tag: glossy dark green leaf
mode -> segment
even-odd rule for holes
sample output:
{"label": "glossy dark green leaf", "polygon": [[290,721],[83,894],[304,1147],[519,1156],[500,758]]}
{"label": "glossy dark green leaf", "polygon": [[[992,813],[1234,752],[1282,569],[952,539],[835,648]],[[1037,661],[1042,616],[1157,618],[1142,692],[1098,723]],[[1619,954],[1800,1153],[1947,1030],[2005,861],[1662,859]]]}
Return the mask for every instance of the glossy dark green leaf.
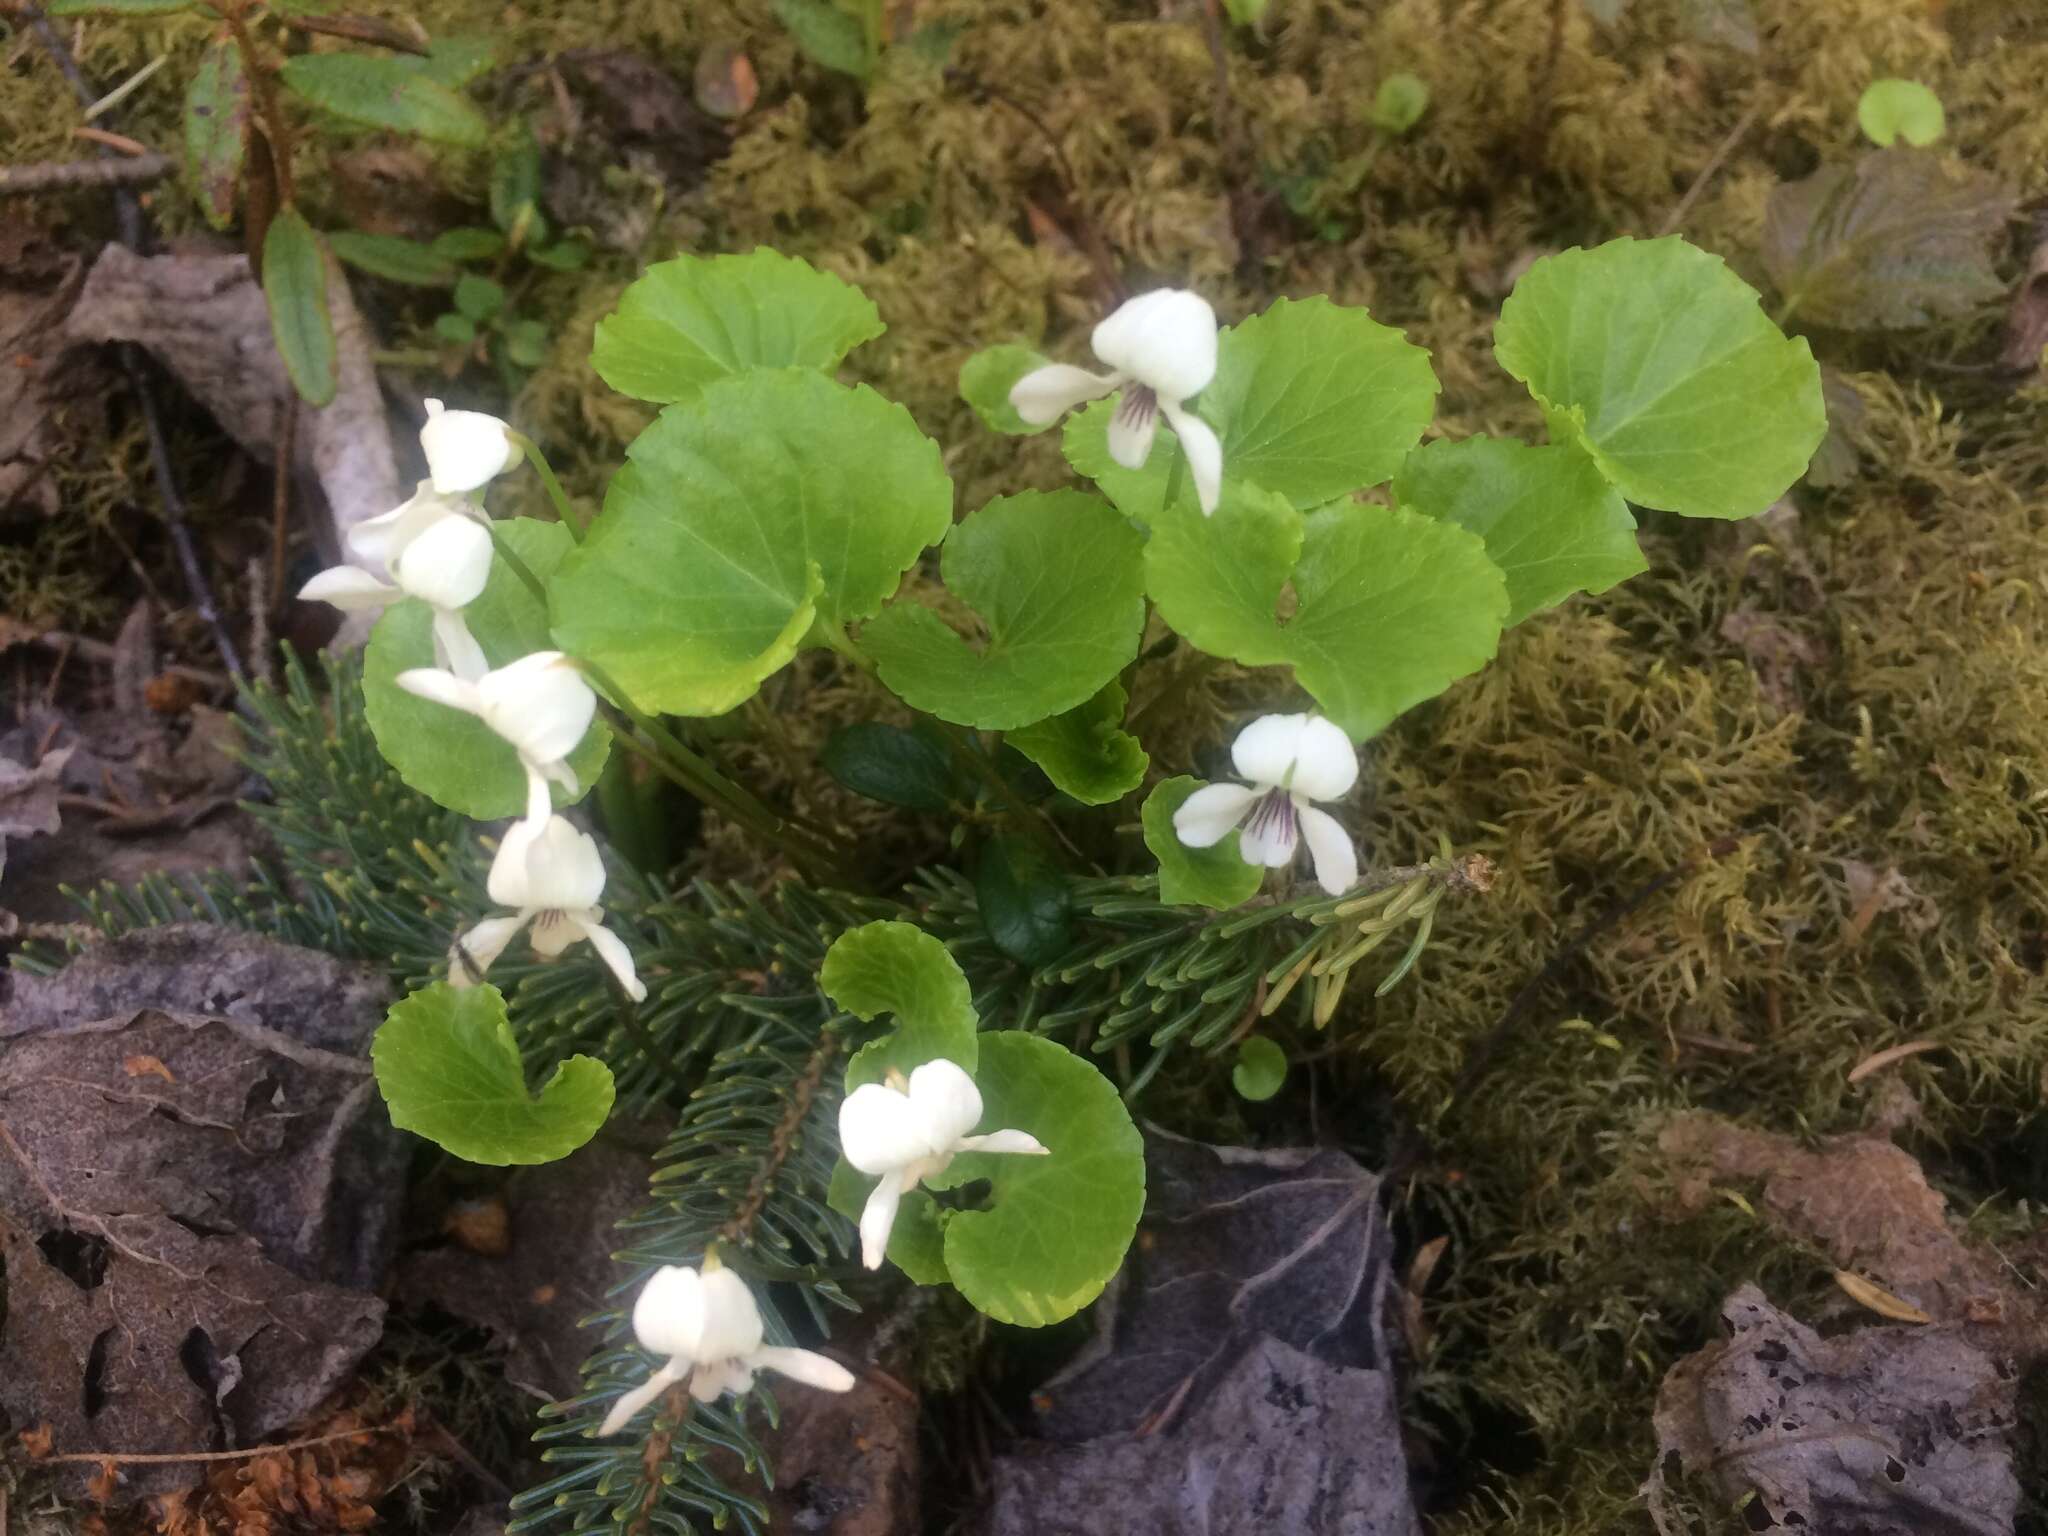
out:
{"label": "glossy dark green leaf", "polygon": [[1037,846],[1015,837],[997,837],[982,848],[974,876],[977,901],[985,932],[1003,953],[1025,965],[1039,966],[1061,954],[1071,943],[1071,894],[1066,876]]}
{"label": "glossy dark green leaf", "polygon": [[914,810],[943,811],[953,802],[951,758],[943,744],[920,732],[878,722],[863,722],[839,728],[828,740],[820,755],[820,763],[841,786],[874,800]]}
{"label": "glossy dark green leaf", "polygon": [[336,347],[327,295],[328,272],[321,240],[295,208],[280,208],[270,223],[263,246],[263,286],[274,338],[294,390],[310,405],[325,406],[336,393]]}
{"label": "glossy dark green leaf", "polygon": [[220,39],[207,46],[188,84],[183,107],[184,176],[187,186],[208,222],[217,229],[225,229],[233,219],[238,187],[246,158],[252,97],[239,50],[231,40]]}

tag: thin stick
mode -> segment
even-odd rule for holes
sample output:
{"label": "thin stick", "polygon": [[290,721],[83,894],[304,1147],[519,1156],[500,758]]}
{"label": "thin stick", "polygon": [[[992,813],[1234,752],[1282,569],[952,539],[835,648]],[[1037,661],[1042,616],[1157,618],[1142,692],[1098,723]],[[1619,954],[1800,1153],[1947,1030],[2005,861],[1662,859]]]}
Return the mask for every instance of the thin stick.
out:
{"label": "thin stick", "polygon": [[86,107],[82,114],[88,124],[117,106],[162,68],[168,61],[168,55],[158,55],[127,80]]}
{"label": "thin stick", "polygon": [[[155,396],[139,347],[125,342],[118,347],[121,364],[137,397],[149,439],[151,463],[163,508],[163,517],[194,608],[211,631],[225,667],[238,683],[245,675],[240,655],[221,618],[210,587],[196,557],[185,518],[185,505],[172,464]],[[90,106],[96,97],[62,38],[39,11],[31,8],[25,12],[31,27],[82,105]],[[123,244],[140,253],[146,241],[139,201],[128,186],[114,185],[119,234]]]}
{"label": "thin stick", "polygon": [[176,172],[176,162],[170,157],[152,152],[142,157],[68,162],[43,162],[0,168],[0,196],[22,195],[77,188],[144,185],[165,179]]}
{"label": "thin stick", "polygon": [[220,1452],[128,1454],[86,1452],[54,1454],[34,1459],[39,1463],[70,1463],[104,1465],[160,1465],[190,1463],[212,1463],[251,1459],[269,1454],[291,1452],[364,1436],[396,1432],[400,1427],[396,1423],[337,1432],[281,1443]]}
{"label": "thin stick", "polygon": [[90,126],[78,126],[71,129],[71,137],[117,151],[126,156],[138,158],[151,153],[147,145],[129,136]]}
{"label": "thin stick", "polygon": [[269,575],[270,598],[268,611],[274,617],[282,614],[285,601],[286,553],[292,467],[299,401],[297,390],[286,392],[277,432],[272,514],[272,542]]}
{"label": "thin stick", "polygon": [[1732,127],[1656,232],[1660,237],[1676,231],[1703,191],[1716,175],[1740,141],[1745,137],[1761,113],[1763,103],[1759,101],[1751,105]]}

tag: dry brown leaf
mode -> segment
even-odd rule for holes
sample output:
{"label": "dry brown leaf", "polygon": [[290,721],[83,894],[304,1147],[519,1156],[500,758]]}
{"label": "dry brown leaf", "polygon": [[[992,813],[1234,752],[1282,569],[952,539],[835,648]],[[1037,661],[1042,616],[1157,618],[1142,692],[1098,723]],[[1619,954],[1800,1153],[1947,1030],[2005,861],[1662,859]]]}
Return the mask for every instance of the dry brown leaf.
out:
{"label": "dry brown leaf", "polygon": [[1922,1039],[1902,1043],[1873,1053],[1855,1066],[1847,1075],[1846,1080],[1849,1084],[1855,1084],[1897,1062],[1921,1054],[1943,1048],[1940,1042]]}
{"label": "dry brown leaf", "polygon": [[1880,1315],[1896,1321],[1918,1324],[1929,1324],[1933,1321],[1925,1312],[1851,1271],[1837,1270],[1833,1276],[1838,1287],[1860,1305]]}
{"label": "dry brown leaf", "polygon": [[147,1075],[154,1075],[175,1086],[177,1079],[171,1070],[158,1056],[144,1054],[126,1056],[122,1063],[124,1072],[131,1078]]}
{"label": "dry brown leaf", "polygon": [[698,106],[713,117],[729,120],[744,116],[755,104],[759,89],[756,72],[748,55],[733,43],[722,42],[708,45],[698,57],[694,78],[695,95]]}

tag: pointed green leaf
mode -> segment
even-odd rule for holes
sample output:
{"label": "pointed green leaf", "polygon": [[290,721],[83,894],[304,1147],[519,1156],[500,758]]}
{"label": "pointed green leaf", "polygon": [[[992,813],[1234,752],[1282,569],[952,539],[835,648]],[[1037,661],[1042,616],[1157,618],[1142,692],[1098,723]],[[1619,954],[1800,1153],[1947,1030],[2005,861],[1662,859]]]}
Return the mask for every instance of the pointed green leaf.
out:
{"label": "pointed green leaf", "polygon": [[1648,241],[1624,238],[1538,260],[1518,282],[1495,327],[1495,353],[1503,368],[1526,384],[1549,418],[1553,439],[1580,441],[1616,488],[1633,502],[1690,516],[1741,518],[1764,510],[1800,476],[1826,429],[1818,371],[1805,340],[1788,338],[1763,314],[1757,294],[1715,257],[1674,236]]}
{"label": "pointed green leaf", "polygon": [[237,46],[225,38],[208,45],[187,86],[183,111],[184,170],[186,183],[206,220],[216,229],[225,229],[233,219],[237,192],[246,156],[251,106],[249,85]]}
{"label": "pointed green leaf", "polygon": [[1475,437],[1456,442],[1441,440],[1417,448],[1394,479],[1395,496],[1402,506],[1465,528],[1484,540],[1487,555],[1505,576],[1509,605],[1505,623],[1509,626],[1578,592],[1599,593],[1647,569],[1629,507],[1585,454],[1570,443],[1537,448],[1516,440]]}
{"label": "pointed green leaf", "polygon": [[[1287,664],[1324,713],[1357,740],[1374,735],[1402,712],[1479,668],[1494,654],[1507,608],[1505,580],[1477,536],[1414,512],[1353,503],[1338,503],[1303,517],[1278,497],[1241,485],[1228,485],[1216,516],[1207,519],[1184,501],[1162,513],[1145,552],[1147,587],[1167,623],[1199,649],[1249,665]],[[1284,600],[1295,610],[1284,621],[1277,615]]]}
{"label": "pointed green leaf", "polygon": [[286,58],[279,73],[282,84],[305,100],[344,120],[468,148],[481,148],[489,138],[489,122],[472,103],[413,64],[401,58],[334,52],[301,54]]}
{"label": "pointed green leaf", "polygon": [[856,288],[797,259],[763,248],[745,254],[708,257],[683,256],[654,265],[622,293],[617,309],[597,325],[591,365],[610,387],[639,399],[660,403],[686,402],[707,384],[754,369],[793,367],[830,370],[855,347],[882,334],[884,328],[874,304]]}
{"label": "pointed green leaf", "polygon": [[1256,894],[1263,880],[1263,868],[1247,863],[1240,854],[1237,836],[1229,836],[1207,848],[1191,848],[1179,842],[1172,819],[1189,796],[1204,786],[1201,780],[1183,776],[1162,781],[1147,798],[1142,813],[1143,839],[1159,865],[1159,898],[1166,905],[1198,905],[1222,911],[1239,905]]}
{"label": "pointed green leaf", "polygon": [[915,810],[943,811],[953,803],[953,766],[943,741],[933,740],[934,727],[910,730],[878,722],[861,722],[837,729],[820,753],[820,764],[841,786],[877,801]]}
{"label": "pointed green leaf", "polygon": [[754,371],[713,385],[688,405],[666,409],[628,448],[628,461],[610,483],[603,511],[552,586],[555,632],[562,649],[597,663],[643,708],[676,714],[718,715],[743,701],[793,655],[814,621],[834,626],[873,615],[924,551],[950,528],[952,489],[936,445],[920,433],[908,412],[864,387],[848,388],[808,369]]}
{"label": "pointed green leaf", "polygon": [[1071,894],[1065,875],[1037,846],[1011,836],[997,836],[982,847],[975,869],[976,899],[984,930],[1002,953],[1026,966],[1041,966],[1065,951],[1071,943]]}
{"label": "pointed green leaf", "polygon": [[1113,1084],[1088,1062],[1052,1041],[1017,1030],[983,1034],[976,1080],[985,1108],[976,1132],[1015,1128],[1035,1136],[1048,1150],[1047,1155],[962,1153],[928,1184],[944,1191],[984,1179],[989,1182],[988,1208],[958,1210],[942,1217],[944,1261],[954,1284],[976,1308],[1001,1322],[1032,1328],[1058,1322],[1093,1301],[1123,1262],[1144,1205],[1145,1171],[1141,1138]]}
{"label": "pointed green leaf", "polygon": [[870,622],[860,635],[860,649],[877,663],[883,681],[911,706],[955,723],[991,730],[1025,726],[1086,701],[1135,656],[1144,622],[1142,536],[1106,503],[1077,491],[999,497],[950,530],[941,553],[941,573],[948,590],[983,619],[988,637],[977,651],[931,610],[913,602],[899,603]]}
{"label": "pointed green leaf", "polygon": [[866,1044],[853,1058],[846,1073],[847,1089],[880,1080],[891,1067],[905,1074],[924,1062],[944,1057],[971,1072],[976,1068],[979,1022],[965,975],[942,942],[910,923],[897,921],[869,923],[841,934],[826,953],[818,985],[836,1005],[867,1023],[884,1013],[894,1015],[897,1027],[889,1034]]}
{"label": "pointed green leaf", "polygon": [[1150,762],[1139,741],[1122,730],[1127,701],[1124,688],[1113,680],[1087,701],[1067,711],[1007,733],[1006,742],[1038,765],[1061,792],[1086,805],[1110,804],[1141,785]]}
{"label": "pointed green leaf", "polygon": [[432,241],[429,248],[432,255],[445,262],[456,263],[494,259],[506,249],[505,237],[498,230],[476,226],[446,230]]}
{"label": "pointed green leaf", "polygon": [[[526,779],[514,749],[472,716],[405,692],[394,680],[402,671],[435,666],[430,609],[411,598],[392,605],[376,623],[364,658],[365,713],[382,753],[408,785],[441,804],[479,821],[520,814],[526,802]],[[544,607],[502,559],[496,559],[484,592],[463,610],[465,622],[493,666],[501,666],[537,650],[552,649]],[[494,531],[545,585],[573,542],[562,524],[528,519],[496,521]],[[576,796],[554,787],[557,805],[570,803],[595,785],[609,750],[609,731],[596,720],[568,762],[580,786]]]}
{"label": "pointed green leaf", "polygon": [[590,1140],[608,1118],[615,1096],[613,1074],[602,1062],[579,1054],[560,1063],[537,1095],[529,1093],[503,996],[491,985],[460,989],[439,981],[393,1006],[371,1045],[375,1074],[393,1124],[428,1139],[464,1161],[495,1166],[540,1164],[561,1159]]}
{"label": "pointed green leaf", "polygon": [[[1217,376],[1195,401],[1196,413],[1215,428],[1222,443],[1225,478],[1249,481],[1305,509],[1389,479],[1432,420],[1438,387],[1425,350],[1408,342],[1400,331],[1372,320],[1366,310],[1315,298],[1301,301],[1277,300],[1268,310],[1220,333]],[[1063,445],[1075,470],[1096,479],[1124,512],[1149,522],[1172,472],[1171,435],[1165,429],[1142,471],[1114,467],[1107,454],[1107,425],[1115,403],[1103,400],[1070,421]],[[1194,489],[1183,468],[1179,493],[1193,505]]]}
{"label": "pointed green leaf", "polygon": [[1047,364],[1048,359],[1021,344],[1007,343],[983,349],[970,356],[960,370],[958,384],[960,394],[989,428],[1005,435],[1031,435],[1043,429],[1025,422],[1008,400],[1012,388],[1023,376]]}
{"label": "pointed green leaf", "polygon": [[374,276],[415,286],[448,287],[458,275],[454,266],[424,243],[400,237],[341,230],[328,235],[329,246],[342,261]]}
{"label": "pointed green leaf", "polygon": [[826,68],[864,79],[871,67],[866,36],[859,19],[825,0],[775,0],[775,12],[805,55]]}
{"label": "pointed green leaf", "polygon": [[264,239],[262,282],[275,342],[295,391],[308,403],[317,407],[331,402],[336,390],[336,348],[327,296],[328,272],[320,238],[295,208],[280,208],[271,221]]}
{"label": "pointed green leaf", "polygon": [[492,160],[489,195],[493,223],[509,237],[516,228],[527,238],[532,238],[532,224],[540,195],[541,167],[539,148],[529,122],[522,118],[514,124]]}
{"label": "pointed green leaf", "polygon": [[491,70],[497,64],[499,45],[488,37],[469,34],[445,34],[431,39],[426,55],[399,55],[391,62],[402,71],[422,76],[452,90],[465,86]]}

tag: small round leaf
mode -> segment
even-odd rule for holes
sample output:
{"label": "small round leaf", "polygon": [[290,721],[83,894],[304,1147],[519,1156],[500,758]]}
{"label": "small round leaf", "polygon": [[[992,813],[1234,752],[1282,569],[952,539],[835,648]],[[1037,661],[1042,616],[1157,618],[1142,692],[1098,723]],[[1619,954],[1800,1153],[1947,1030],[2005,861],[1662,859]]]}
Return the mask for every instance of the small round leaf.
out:
{"label": "small round leaf", "polygon": [[1272,1098],[1283,1085],[1288,1069],[1286,1053],[1276,1042],[1264,1036],[1251,1035],[1240,1044],[1237,1061],[1232,1072],[1232,1086],[1242,1098],[1252,1102],[1263,1102]]}
{"label": "small round leaf", "polygon": [[1945,130],[1945,113],[1938,95],[1917,81],[1895,78],[1874,80],[1861,94],[1857,109],[1858,123],[1865,135],[1876,145],[1886,148],[1901,140],[1914,147],[1928,147],[1943,137]]}

